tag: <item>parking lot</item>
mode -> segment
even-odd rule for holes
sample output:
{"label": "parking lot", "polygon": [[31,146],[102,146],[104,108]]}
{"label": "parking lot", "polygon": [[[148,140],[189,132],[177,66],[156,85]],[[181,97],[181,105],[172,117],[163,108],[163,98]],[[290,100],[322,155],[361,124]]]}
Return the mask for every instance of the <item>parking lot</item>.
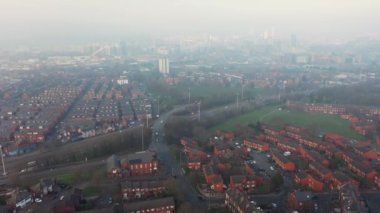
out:
{"label": "parking lot", "polygon": [[276,170],[274,162],[272,162],[270,152],[263,153],[263,152],[252,150],[250,153],[251,158],[253,158],[248,162],[252,164],[256,172],[257,172],[264,175],[264,176],[268,176],[270,177],[274,174]]}

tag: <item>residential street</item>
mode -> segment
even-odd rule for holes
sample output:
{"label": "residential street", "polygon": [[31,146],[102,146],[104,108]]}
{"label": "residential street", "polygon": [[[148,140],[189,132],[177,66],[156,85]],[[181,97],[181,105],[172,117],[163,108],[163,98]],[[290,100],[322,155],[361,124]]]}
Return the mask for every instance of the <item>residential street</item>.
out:
{"label": "residential street", "polygon": [[[160,118],[155,121],[152,127],[153,131],[152,142],[149,149],[156,152],[158,158],[161,162],[161,164],[165,167],[167,171],[171,171],[176,177],[179,184],[179,193],[183,195],[186,201],[190,202],[191,205],[199,207],[203,209],[206,205],[206,203],[198,198],[198,194],[181,170],[175,158],[171,154],[169,149],[164,140],[163,134],[163,128],[166,122],[172,114],[176,112],[185,108],[187,106],[181,106],[170,111],[164,114],[160,115]],[[157,130],[159,132],[158,136],[154,135]],[[158,137],[158,141],[156,143],[156,137]]]}

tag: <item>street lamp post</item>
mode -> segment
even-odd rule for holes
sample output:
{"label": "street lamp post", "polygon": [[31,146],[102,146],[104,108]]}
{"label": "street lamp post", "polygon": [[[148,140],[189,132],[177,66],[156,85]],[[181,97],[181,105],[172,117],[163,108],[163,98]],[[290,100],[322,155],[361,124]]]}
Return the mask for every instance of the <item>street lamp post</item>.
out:
{"label": "street lamp post", "polygon": [[238,109],[239,107],[239,94],[237,92],[236,101],[236,105]]}
{"label": "street lamp post", "polygon": [[2,162],[3,171],[3,175],[6,176],[5,164],[4,161],[2,149],[2,147],[0,144],[0,151]]}
{"label": "street lamp post", "polygon": [[198,106],[198,121],[200,121],[201,117],[201,110],[200,112],[201,108],[200,110],[201,105],[201,101],[199,101]]}
{"label": "street lamp post", "polygon": [[159,96],[157,99],[158,108],[157,112],[158,110],[157,115],[158,118],[160,114],[160,106],[159,102],[160,104],[159,100]]}
{"label": "street lamp post", "polygon": [[123,132],[120,128],[119,132],[120,134],[120,142],[121,144],[124,140],[123,139]]}
{"label": "street lamp post", "polygon": [[142,151],[144,151],[144,125],[141,125],[142,129],[142,136],[141,140],[142,146]]}
{"label": "street lamp post", "polygon": [[145,111],[146,117],[146,125],[148,129],[149,126],[149,120],[147,110]]}

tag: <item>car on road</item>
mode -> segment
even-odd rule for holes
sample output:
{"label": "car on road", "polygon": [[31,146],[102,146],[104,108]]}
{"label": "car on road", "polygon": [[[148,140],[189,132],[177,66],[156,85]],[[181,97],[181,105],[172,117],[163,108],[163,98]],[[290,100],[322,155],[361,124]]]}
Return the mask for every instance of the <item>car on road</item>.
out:
{"label": "car on road", "polygon": [[113,203],[113,199],[114,198],[110,197],[108,199],[108,204],[112,204]]}
{"label": "car on road", "polygon": [[35,202],[37,203],[41,203],[42,201],[43,200],[39,198],[35,198]]}
{"label": "car on road", "polygon": [[60,200],[63,200],[64,199],[64,195],[63,194],[60,198]]}
{"label": "car on road", "polygon": [[253,204],[253,205],[257,205],[257,203],[256,202],[252,200],[252,201],[249,202]]}

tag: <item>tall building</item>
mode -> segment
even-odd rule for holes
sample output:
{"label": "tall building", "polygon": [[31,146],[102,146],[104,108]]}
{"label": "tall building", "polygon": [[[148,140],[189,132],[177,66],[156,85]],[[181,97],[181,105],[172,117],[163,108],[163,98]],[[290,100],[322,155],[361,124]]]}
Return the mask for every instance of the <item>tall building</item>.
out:
{"label": "tall building", "polygon": [[166,58],[162,59],[159,59],[159,72],[165,74],[169,74],[170,70],[169,65],[169,60]]}
{"label": "tall building", "polygon": [[127,55],[127,46],[125,42],[123,41],[122,40],[119,44],[120,50],[120,54],[124,56]]}

